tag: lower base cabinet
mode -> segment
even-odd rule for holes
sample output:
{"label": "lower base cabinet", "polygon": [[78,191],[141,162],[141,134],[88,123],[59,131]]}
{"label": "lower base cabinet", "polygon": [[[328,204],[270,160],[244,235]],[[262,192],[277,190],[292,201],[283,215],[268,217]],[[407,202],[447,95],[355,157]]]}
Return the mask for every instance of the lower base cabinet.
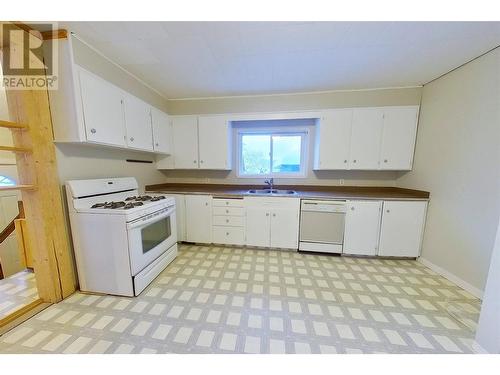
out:
{"label": "lower base cabinet", "polygon": [[271,226],[269,209],[265,207],[255,207],[249,203],[246,208],[246,245],[261,247],[270,247]]}
{"label": "lower base cabinet", "polygon": [[345,224],[345,229],[343,249],[343,253],[348,254],[355,255],[376,256],[378,251],[380,223],[382,205],[382,201],[348,201]]}
{"label": "lower base cabinet", "polygon": [[[177,240],[197,243],[265,247],[269,248],[298,249],[299,235],[300,199],[288,197],[284,198],[273,197],[267,198],[256,197],[234,198],[218,198],[206,195],[194,195],[170,194],[176,198]],[[349,255],[401,257],[418,257],[420,253],[428,201],[369,201],[353,200],[347,201],[343,253]]]}
{"label": "lower base cabinet", "polygon": [[175,198],[176,212],[177,236],[177,241],[181,242],[186,240],[186,216],[185,218],[186,213],[185,206],[185,195],[181,194],[167,194]]}
{"label": "lower base cabinet", "polygon": [[251,246],[291,249],[298,249],[299,220],[300,210],[300,199],[296,198],[245,198],[246,214],[246,245]]}
{"label": "lower base cabinet", "polygon": [[385,201],[383,207],[379,249],[378,255],[383,256],[412,257],[418,257],[420,253],[427,207],[427,202],[423,201]]}
{"label": "lower base cabinet", "polygon": [[243,199],[239,198],[220,198],[214,197],[212,201],[213,209],[213,220],[212,239],[213,243],[227,245],[245,245],[245,217],[243,203]]}
{"label": "lower base cabinet", "polygon": [[186,241],[188,242],[212,244],[212,197],[207,195],[185,195],[185,211],[186,233]]}
{"label": "lower base cabinet", "polygon": [[213,226],[213,243],[219,244],[230,245],[245,245],[245,233],[244,228],[240,228],[217,226]]}

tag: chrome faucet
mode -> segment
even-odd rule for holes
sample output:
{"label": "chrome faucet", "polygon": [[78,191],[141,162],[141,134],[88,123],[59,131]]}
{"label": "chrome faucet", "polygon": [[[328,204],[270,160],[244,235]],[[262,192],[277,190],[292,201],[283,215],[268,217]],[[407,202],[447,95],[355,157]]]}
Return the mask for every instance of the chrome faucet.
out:
{"label": "chrome faucet", "polygon": [[273,190],[274,183],[274,179],[272,178],[269,179],[264,181],[264,183],[268,185],[269,187],[269,189]]}

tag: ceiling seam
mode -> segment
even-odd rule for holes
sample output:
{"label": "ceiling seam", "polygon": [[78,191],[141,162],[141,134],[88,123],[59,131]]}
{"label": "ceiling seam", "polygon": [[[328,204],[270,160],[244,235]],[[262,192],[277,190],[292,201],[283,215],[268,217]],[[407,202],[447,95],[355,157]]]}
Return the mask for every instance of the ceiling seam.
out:
{"label": "ceiling seam", "polygon": [[324,94],[340,92],[355,92],[368,91],[391,90],[403,89],[422,88],[424,85],[411,85],[409,86],[397,86],[381,87],[373,88],[351,89],[339,89],[316,91],[296,92],[284,93],[262,94],[236,95],[217,96],[197,97],[177,98],[173,98],[167,100],[171,101],[183,101],[206,100],[219,99],[242,98],[262,97],[277,96],[282,96],[305,95]]}
{"label": "ceiling seam", "polygon": [[500,45],[498,45],[477,56],[471,59],[452,69],[429,81],[423,84],[423,86],[427,85],[441,78],[470,63],[488,54],[496,49],[500,48]]}

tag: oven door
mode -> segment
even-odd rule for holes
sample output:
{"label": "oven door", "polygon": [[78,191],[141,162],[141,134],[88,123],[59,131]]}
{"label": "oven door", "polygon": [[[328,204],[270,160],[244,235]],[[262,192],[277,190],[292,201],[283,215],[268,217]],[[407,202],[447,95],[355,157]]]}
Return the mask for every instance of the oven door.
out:
{"label": "oven door", "polygon": [[177,234],[176,224],[175,207],[172,206],[161,210],[151,215],[138,219],[127,224],[131,272],[133,276],[137,275],[143,269],[174,245],[177,241],[176,232]]}

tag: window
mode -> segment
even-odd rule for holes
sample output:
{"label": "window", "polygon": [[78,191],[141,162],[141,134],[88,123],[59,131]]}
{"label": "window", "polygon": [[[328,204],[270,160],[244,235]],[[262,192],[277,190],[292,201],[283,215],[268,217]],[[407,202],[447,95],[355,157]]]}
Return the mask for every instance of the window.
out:
{"label": "window", "polygon": [[0,175],[0,186],[15,186],[15,182],[13,180],[6,176]]}
{"label": "window", "polygon": [[280,129],[275,131],[263,131],[240,130],[238,139],[239,151],[239,171],[238,175],[241,177],[305,177],[306,173],[306,148],[307,130],[295,131],[284,131]]}

